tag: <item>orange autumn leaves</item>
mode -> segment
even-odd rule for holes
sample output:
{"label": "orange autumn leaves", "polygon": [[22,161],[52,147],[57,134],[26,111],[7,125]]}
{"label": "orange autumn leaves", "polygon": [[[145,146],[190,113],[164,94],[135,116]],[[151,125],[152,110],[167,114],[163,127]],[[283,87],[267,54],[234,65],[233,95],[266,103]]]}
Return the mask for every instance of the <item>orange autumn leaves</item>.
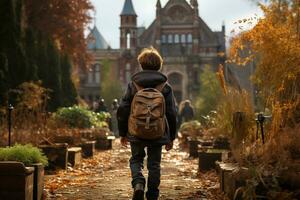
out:
{"label": "orange autumn leaves", "polygon": [[58,48],[72,57],[73,61],[79,62],[80,58],[86,54],[86,47],[84,35],[84,31],[92,19],[91,15],[93,10],[93,6],[89,0],[25,0],[25,10],[27,18],[27,22],[28,26],[34,29],[41,31],[43,35],[55,41]]}
{"label": "orange autumn leaves", "polygon": [[218,72],[216,74],[220,82],[224,95],[227,95],[227,88],[225,79],[224,70],[224,66],[220,64],[219,67]]}
{"label": "orange autumn leaves", "polygon": [[300,81],[300,30],[299,26],[300,22],[300,5],[300,0],[292,1],[272,1],[269,6],[260,5],[264,13],[264,17],[259,20],[257,24],[253,29],[244,32],[232,40],[231,48],[229,53],[231,58],[227,61],[241,65],[245,65],[250,62],[256,62],[256,70],[253,79],[259,88],[265,101],[267,106],[273,107],[273,112],[278,106],[285,109],[279,111],[282,113],[281,118],[278,122],[283,126],[285,125],[284,118],[295,118],[294,110],[299,109],[300,104],[294,104],[299,101]]}

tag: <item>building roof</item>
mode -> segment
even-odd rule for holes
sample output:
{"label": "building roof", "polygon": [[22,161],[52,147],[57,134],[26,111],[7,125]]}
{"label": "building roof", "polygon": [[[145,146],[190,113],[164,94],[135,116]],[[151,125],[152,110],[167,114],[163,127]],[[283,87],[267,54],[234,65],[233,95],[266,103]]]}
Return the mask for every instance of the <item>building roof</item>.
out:
{"label": "building roof", "polygon": [[121,11],[121,15],[136,15],[136,13],[133,6],[132,0],[125,0],[125,1],[122,12]]}
{"label": "building roof", "polygon": [[89,50],[102,49],[106,49],[110,47],[102,35],[99,31],[95,25],[94,28],[93,28],[88,36],[87,47]]}
{"label": "building roof", "polygon": [[137,27],[137,36],[140,37],[146,29],[145,27]]}

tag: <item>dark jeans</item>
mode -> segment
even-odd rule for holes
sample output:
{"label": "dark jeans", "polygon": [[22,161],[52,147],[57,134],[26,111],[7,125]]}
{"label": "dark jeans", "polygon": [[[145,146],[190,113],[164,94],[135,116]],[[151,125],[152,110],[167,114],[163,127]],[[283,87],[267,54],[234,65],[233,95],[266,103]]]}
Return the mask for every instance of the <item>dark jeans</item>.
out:
{"label": "dark jeans", "polygon": [[146,154],[145,152],[145,148],[147,148],[147,159],[148,179],[147,184],[148,190],[146,194],[147,199],[150,200],[157,200],[159,196],[159,190],[158,188],[160,184],[160,165],[161,159],[162,147],[161,145],[153,146],[146,146],[145,144],[135,143],[130,143],[132,156],[130,159],[130,164],[132,179],[132,185],[133,187],[138,183],[145,185],[145,178],[142,173],[142,170],[144,166],[143,161],[144,163],[144,158]]}

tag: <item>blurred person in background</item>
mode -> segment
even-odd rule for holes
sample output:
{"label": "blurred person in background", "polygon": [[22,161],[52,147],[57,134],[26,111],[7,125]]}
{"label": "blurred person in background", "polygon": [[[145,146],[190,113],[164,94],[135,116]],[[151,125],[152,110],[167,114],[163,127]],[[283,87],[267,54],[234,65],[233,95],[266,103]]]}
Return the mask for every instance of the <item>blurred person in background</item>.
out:
{"label": "blurred person in background", "polygon": [[102,112],[108,112],[107,106],[105,105],[105,101],[102,97],[98,102],[98,106],[96,110],[94,111],[99,113]]}
{"label": "blurred person in background", "polygon": [[190,100],[186,100],[183,102],[181,102],[179,110],[179,115],[180,121],[181,123],[191,121],[194,119],[194,109],[191,104],[191,101]]}
{"label": "blurred person in background", "polygon": [[119,105],[118,100],[116,99],[114,99],[112,104],[111,107],[111,129],[116,137],[120,136],[119,135],[118,133],[117,118],[117,112]]}

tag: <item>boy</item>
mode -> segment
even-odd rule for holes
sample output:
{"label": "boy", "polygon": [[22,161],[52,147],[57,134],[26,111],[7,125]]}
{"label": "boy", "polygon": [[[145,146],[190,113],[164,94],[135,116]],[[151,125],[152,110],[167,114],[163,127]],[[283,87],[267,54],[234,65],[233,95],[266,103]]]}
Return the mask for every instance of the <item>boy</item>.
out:
{"label": "boy", "polygon": [[[159,196],[160,174],[160,169],[162,146],[166,144],[165,149],[168,151],[173,148],[173,144],[176,134],[176,115],[177,117],[174,95],[171,87],[167,82],[167,77],[160,72],[163,62],[162,58],[156,49],[151,47],[143,50],[138,57],[138,61],[142,69],[143,70],[132,76],[132,80],[128,85],[127,91],[123,97],[117,112],[118,126],[121,139],[121,144],[126,147],[128,142],[130,142],[131,151],[130,166],[132,178],[132,186],[134,189],[133,200],[137,200],[144,199],[144,190],[146,181],[142,173],[144,157],[146,156],[145,149],[147,149],[147,166],[148,172],[147,190],[146,194],[147,200],[157,200]],[[136,109],[131,109],[135,95],[145,89],[147,89],[155,92],[155,95],[151,94],[149,98],[154,96],[158,98],[160,94],[164,100],[162,100],[163,104],[163,124],[157,127],[150,129],[153,124],[160,124],[152,118],[158,111],[158,99],[155,100],[156,104],[154,103],[148,105],[149,112],[151,117],[144,117],[145,121],[131,122],[131,115]],[[145,123],[144,131],[131,131],[139,125]],[[154,139],[149,139],[150,135],[157,135],[161,127],[164,133]],[[151,130],[152,133],[146,134],[147,130]]]}

